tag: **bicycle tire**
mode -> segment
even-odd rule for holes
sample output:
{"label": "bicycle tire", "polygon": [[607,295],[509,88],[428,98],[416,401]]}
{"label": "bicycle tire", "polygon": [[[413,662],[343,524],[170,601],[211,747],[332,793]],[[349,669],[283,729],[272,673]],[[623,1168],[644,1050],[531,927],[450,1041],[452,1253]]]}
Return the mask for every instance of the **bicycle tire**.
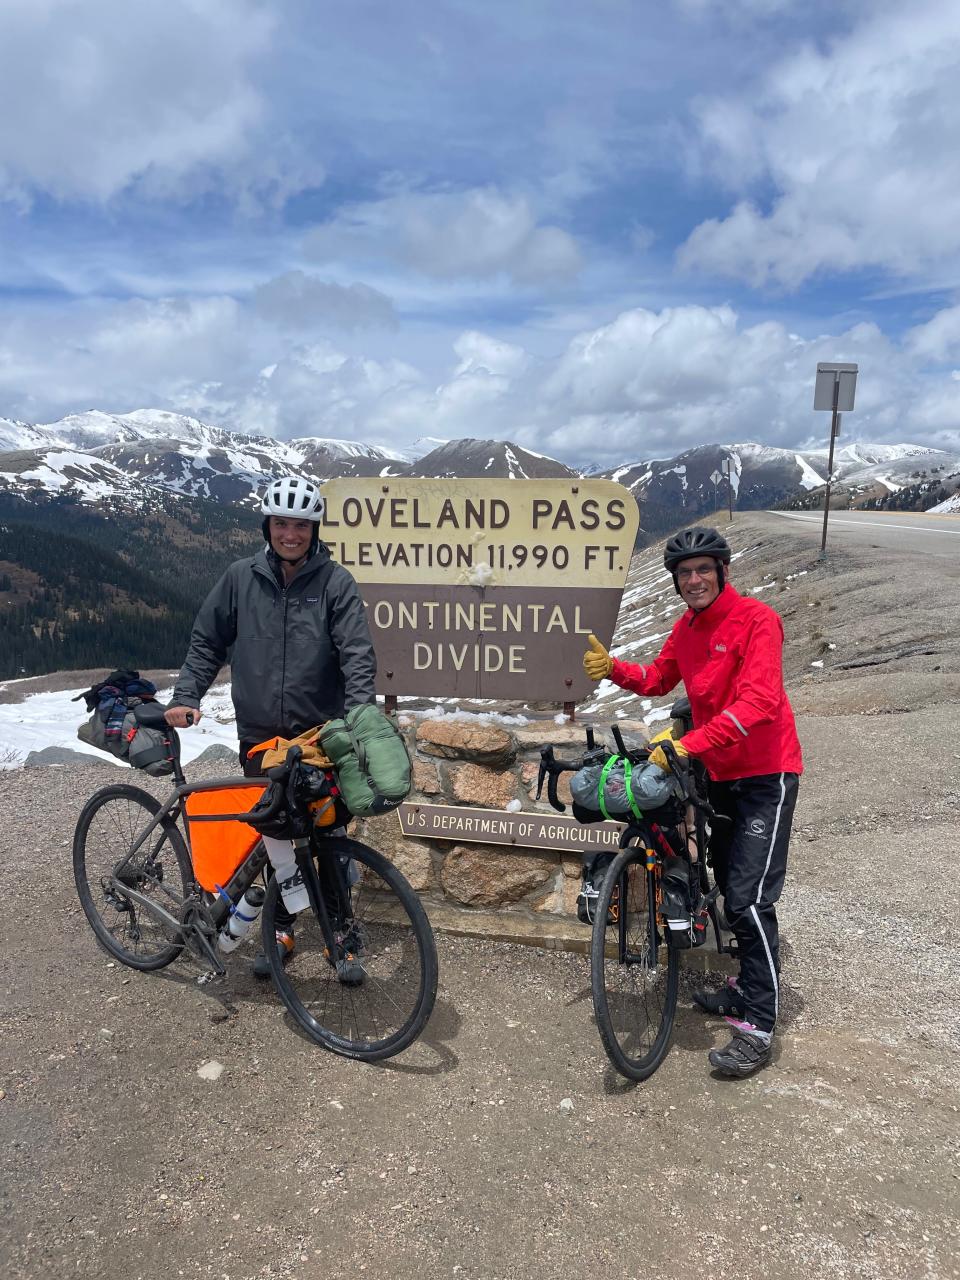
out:
{"label": "bicycle tire", "polygon": [[[99,790],[87,801],[78,819],[73,842],[73,870],[80,903],[88,921],[102,946],[124,965],[144,972],[160,969],[171,963],[183,951],[184,939],[160,921],[152,919],[148,909],[102,884],[105,877],[111,876],[138,832],[163,808],[160,802],[150,794],[131,785],[119,784]],[[191,860],[183,838],[174,821],[166,819],[149,837],[132,862],[136,881],[129,886],[147,895],[156,890],[171,900],[164,904],[172,913],[189,891],[193,876]],[[171,863],[176,869],[175,893],[163,885],[164,877],[170,874]],[[131,949],[144,942],[145,950]]]}
{"label": "bicycle tire", "polygon": [[[634,1081],[646,1080],[658,1067],[668,1051],[677,1005],[679,977],[679,955],[657,933],[659,944],[652,968],[649,962],[651,950],[648,904],[655,901],[654,873],[646,869],[646,854],[642,848],[632,847],[620,852],[605,875],[600,891],[591,942],[591,985],[597,1026],[604,1049],[617,1072]],[[613,894],[620,887],[619,922],[608,927],[606,923]],[[624,948],[632,958],[630,964],[623,961]]]}
{"label": "bicycle tire", "polygon": [[296,1022],[313,1041],[339,1055],[367,1061],[385,1060],[407,1048],[421,1032],[432,1011],[437,991],[438,961],[432,929],[421,903],[405,878],[382,854],[355,840],[331,838],[331,849],[350,857],[360,869],[360,879],[351,891],[350,920],[338,922],[338,937],[355,938],[363,979],[355,986],[341,982],[328,958],[320,921],[312,911],[300,912],[295,925],[296,948],[285,964],[276,941],[275,917],[280,895],[275,875],[270,878],[262,918],[263,943],[276,990]]}

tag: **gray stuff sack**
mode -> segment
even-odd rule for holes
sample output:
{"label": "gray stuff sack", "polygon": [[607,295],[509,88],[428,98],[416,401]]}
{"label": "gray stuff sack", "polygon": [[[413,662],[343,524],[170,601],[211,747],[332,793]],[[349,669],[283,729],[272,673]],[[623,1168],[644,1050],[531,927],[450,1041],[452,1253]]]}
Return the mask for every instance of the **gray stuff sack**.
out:
{"label": "gray stuff sack", "polygon": [[[634,807],[644,813],[654,811],[681,794],[677,780],[657,766],[648,764],[632,767],[628,779],[625,760],[620,756],[608,769],[606,764],[589,765],[575,774],[571,780],[570,787],[574,802],[584,810],[607,812],[613,820],[627,819],[634,811]],[[601,779],[604,793],[601,798]]]}
{"label": "gray stuff sack", "polygon": [[173,772],[170,742],[168,736],[160,730],[146,727],[138,722],[131,708],[139,703],[139,699],[130,698],[127,702],[128,709],[123,719],[122,728],[118,735],[106,738],[106,725],[98,709],[77,729],[77,737],[85,743],[124,761],[152,776],[165,776]]}

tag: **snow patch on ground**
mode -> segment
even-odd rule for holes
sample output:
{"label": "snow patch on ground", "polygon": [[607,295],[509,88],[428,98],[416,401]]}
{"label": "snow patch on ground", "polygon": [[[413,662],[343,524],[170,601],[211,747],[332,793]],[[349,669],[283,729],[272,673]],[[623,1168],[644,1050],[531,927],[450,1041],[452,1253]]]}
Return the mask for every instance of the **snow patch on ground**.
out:
{"label": "snow patch on ground", "polygon": [[[88,717],[83,700],[73,701],[82,689],[32,694],[19,703],[0,704],[0,768],[18,768],[30,752],[53,746],[70,749],[92,757],[126,771],[130,766],[76,738],[77,730]],[[180,733],[182,763],[187,764],[212,745],[222,744],[237,752],[239,746],[229,684],[222,684],[213,687],[201,703],[202,719],[198,725]],[[168,702],[172,693],[172,686],[158,690],[159,701]],[[7,680],[2,687],[6,688],[17,682]]]}

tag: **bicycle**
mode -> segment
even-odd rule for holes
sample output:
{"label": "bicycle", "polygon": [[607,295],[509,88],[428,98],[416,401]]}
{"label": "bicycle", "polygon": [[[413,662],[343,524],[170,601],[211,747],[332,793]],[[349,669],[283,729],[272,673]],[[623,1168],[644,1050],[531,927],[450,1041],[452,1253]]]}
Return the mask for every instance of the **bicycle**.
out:
{"label": "bicycle", "polygon": [[[702,766],[694,760],[681,761],[668,741],[664,751],[679,786],[679,797],[648,813],[629,814],[619,841],[620,850],[604,874],[593,918],[591,942],[591,987],[597,1026],[605,1051],[617,1071],[636,1082],[648,1078],[666,1057],[676,1014],[681,953],[706,941],[707,923],[711,924],[717,952],[736,955],[736,943],[724,943],[716,902],[721,890],[709,880],[707,823],[726,820],[712,809],[705,795],[707,778]],[[556,788],[558,776],[610,757],[604,748],[595,746],[593,730],[588,728],[586,754],[578,761],[557,760],[551,747],[542,747],[538,799],[545,776],[549,778],[548,799],[555,809],[565,810]],[[617,725],[611,728],[619,757],[637,766],[648,761],[649,748],[627,750]],[[671,716],[687,729],[692,728],[688,699],[681,698],[671,707]],[[686,880],[686,903],[679,901]]]}
{"label": "bicycle", "polygon": [[[150,701],[133,709],[140,723],[168,732],[174,789],[164,803],[135,785],[115,784],[96,791],[80,813],[73,841],[74,875],[82,908],[101,945],[120,962],[139,971],[156,971],[172,963],[186,947],[218,976],[226,972],[217,949],[218,936],[248,889],[269,869],[267,855],[259,835],[222,885],[200,885],[191,852],[191,825],[204,821],[268,823],[286,819],[293,825],[297,862],[307,888],[311,907],[297,917],[297,947],[285,966],[281,957],[275,924],[280,895],[275,876],[270,875],[262,908],[263,943],[276,990],[299,1027],[318,1045],[344,1056],[373,1062],[407,1049],[424,1028],[434,1005],[438,975],[437,949],[423,906],[402,874],[379,852],[344,834],[324,835],[306,806],[330,792],[330,779],[321,770],[302,764],[298,747],[263,778],[228,778],[188,784],[181,767],[179,736],[163,719],[164,706]],[[259,804],[240,812],[191,817],[187,808],[191,795],[236,789],[246,803],[259,792]],[[263,804],[269,787],[275,801]]]}

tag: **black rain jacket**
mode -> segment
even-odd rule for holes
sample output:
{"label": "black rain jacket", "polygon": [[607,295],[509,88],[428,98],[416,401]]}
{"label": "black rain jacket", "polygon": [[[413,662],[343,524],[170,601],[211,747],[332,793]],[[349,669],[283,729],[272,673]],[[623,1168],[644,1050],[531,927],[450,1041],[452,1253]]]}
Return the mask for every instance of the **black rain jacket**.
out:
{"label": "black rain jacket", "polygon": [[231,647],[232,697],[236,712],[238,737],[242,743],[255,743],[277,734],[291,737],[329,719],[339,717],[354,706],[375,701],[376,659],[358,586],[349,571],[331,560],[328,548],[322,542],[285,588],[280,585],[278,559],[266,549],[231,564],[203,603],[194,622],[189,648],[173,694],[173,705],[197,707],[227,659]]}

